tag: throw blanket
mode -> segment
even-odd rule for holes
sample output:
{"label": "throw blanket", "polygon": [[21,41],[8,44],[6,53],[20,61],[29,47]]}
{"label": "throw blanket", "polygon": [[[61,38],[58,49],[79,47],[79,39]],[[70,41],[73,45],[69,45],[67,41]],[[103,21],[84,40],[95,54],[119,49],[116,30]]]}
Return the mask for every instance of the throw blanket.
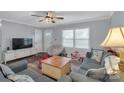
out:
{"label": "throw blanket", "polygon": [[7,76],[8,79],[13,81],[16,82],[34,82],[34,81],[30,76],[26,75],[18,75],[15,74]]}

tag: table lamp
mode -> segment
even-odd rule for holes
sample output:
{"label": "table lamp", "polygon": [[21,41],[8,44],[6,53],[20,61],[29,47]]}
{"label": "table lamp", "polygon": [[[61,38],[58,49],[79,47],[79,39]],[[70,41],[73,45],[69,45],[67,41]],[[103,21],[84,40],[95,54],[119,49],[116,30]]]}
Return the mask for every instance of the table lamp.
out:
{"label": "table lamp", "polygon": [[120,61],[123,62],[124,62],[124,48],[123,50],[124,44],[124,27],[112,27],[114,28],[110,28],[108,33],[104,41],[103,41],[101,45],[102,47],[106,47],[117,48],[118,49],[117,53],[119,53]]}

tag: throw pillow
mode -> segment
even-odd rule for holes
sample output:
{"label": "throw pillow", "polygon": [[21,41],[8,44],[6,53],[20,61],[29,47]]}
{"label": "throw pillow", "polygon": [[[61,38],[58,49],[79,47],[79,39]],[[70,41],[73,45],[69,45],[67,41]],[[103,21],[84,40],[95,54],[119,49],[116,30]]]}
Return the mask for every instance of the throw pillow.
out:
{"label": "throw pillow", "polygon": [[101,62],[103,56],[103,52],[105,51],[98,49],[92,49],[92,54],[91,59],[95,59],[97,62]]}
{"label": "throw pillow", "polygon": [[87,52],[86,55],[87,58],[91,58],[92,55],[91,52]]}
{"label": "throw pillow", "polygon": [[86,76],[91,78],[103,81],[107,81],[105,80],[109,79],[109,75],[106,74],[106,72],[105,68],[100,68],[98,69],[90,69],[86,72]]}
{"label": "throw pillow", "polygon": [[1,69],[5,77],[6,76],[15,74],[9,67],[3,64],[0,64]]}

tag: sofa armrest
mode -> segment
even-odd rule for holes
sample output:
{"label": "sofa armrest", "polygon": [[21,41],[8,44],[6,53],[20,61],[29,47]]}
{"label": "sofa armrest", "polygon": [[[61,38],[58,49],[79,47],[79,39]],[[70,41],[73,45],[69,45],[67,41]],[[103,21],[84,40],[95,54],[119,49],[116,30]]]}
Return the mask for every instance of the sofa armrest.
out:
{"label": "sofa armrest", "polygon": [[98,80],[87,77],[86,76],[79,73],[72,72],[71,71],[70,76],[73,82],[101,82]]}

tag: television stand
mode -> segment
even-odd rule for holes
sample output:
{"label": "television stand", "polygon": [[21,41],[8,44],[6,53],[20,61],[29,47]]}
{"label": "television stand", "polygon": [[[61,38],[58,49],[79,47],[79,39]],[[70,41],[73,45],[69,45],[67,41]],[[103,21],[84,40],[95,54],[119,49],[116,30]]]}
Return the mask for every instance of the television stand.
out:
{"label": "television stand", "polygon": [[5,64],[9,61],[10,61],[22,58],[29,56],[34,55],[42,51],[40,50],[39,50],[36,48],[28,48],[24,49],[12,50],[7,51],[3,53],[3,59],[5,60],[3,60]]}

